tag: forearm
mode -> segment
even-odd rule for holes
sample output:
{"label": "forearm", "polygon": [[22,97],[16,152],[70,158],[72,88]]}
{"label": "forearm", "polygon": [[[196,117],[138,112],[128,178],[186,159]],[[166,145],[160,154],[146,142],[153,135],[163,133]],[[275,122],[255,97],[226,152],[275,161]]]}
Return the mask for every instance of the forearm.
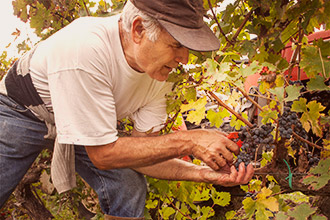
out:
{"label": "forearm", "polygon": [[158,163],[150,166],[135,168],[133,169],[141,173],[154,178],[160,179],[173,180],[178,180],[176,181],[183,180],[188,181],[201,182],[205,181],[205,180],[201,174],[204,169],[209,169],[209,168],[201,166],[196,165],[192,163],[184,161],[185,160],[177,159],[176,158],[170,160]]}
{"label": "forearm", "polygon": [[190,154],[191,142],[188,138],[185,138],[183,134],[174,133],[172,134],[154,137],[121,137],[114,143],[106,145],[86,147],[87,152],[94,165],[100,169],[128,168],[136,167],[147,166],[167,160],[185,155]]}
{"label": "forearm", "polygon": [[229,167],[229,166],[224,167],[219,171],[215,171],[207,166],[201,166],[178,159],[173,159],[153,165],[145,167],[135,168],[135,170],[146,175],[156,178],[161,179],[183,181],[203,182],[208,183],[225,186],[233,186],[238,185],[245,184],[249,182],[253,175],[253,168],[251,164],[246,167],[242,162],[239,167],[239,172],[237,172],[234,166]]}

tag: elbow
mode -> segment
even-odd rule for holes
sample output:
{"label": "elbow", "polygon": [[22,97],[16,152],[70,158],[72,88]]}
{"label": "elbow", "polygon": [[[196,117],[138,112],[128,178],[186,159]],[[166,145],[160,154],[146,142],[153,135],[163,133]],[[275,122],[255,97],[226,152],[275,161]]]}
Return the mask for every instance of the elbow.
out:
{"label": "elbow", "polygon": [[[89,158],[95,167],[100,170],[107,170],[116,168],[110,165],[113,164],[114,164],[111,160],[112,157],[108,157],[107,148],[107,146],[86,146],[85,148]],[[110,147],[109,145],[108,148]]]}
{"label": "elbow", "polygon": [[102,157],[100,154],[100,156],[94,155],[88,155],[91,161],[96,168],[100,170],[108,170],[113,168],[111,167],[110,167]]}
{"label": "elbow", "polygon": [[108,166],[100,160],[91,160],[93,164],[97,169],[102,170],[108,170],[113,168]]}

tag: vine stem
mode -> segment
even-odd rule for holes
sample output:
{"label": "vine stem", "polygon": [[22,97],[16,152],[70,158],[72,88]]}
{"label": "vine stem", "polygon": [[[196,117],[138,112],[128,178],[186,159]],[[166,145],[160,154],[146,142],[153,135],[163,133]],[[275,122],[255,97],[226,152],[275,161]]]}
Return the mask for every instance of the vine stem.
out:
{"label": "vine stem", "polygon": [[236,86],[237,89],[250,101],[261,111],[264,111],[260,105],[248,95],[245,91],[240,88]]}
{"label": "vine stem", "polygon": [[188,215],[186,215],[179,210],[173,203],[170,199],[168,195],[166,194],[165,194],[170,203],[174,209],[175,209],[183,216],[190,220],[194,220]]}
{"label": "vine stem", "polygon": [[307,140],[301,137],[297,134],[294,132],[293,131],[293,136],[294,136],[301,141],[306,143],[311,146],[322,150],[324,148]]}
{"label": "vine stem", "polygon": [[303,39],[303,35],[304,35],[303,31],[300,26],[299,32],[298,30],[299,35],[297,45],[297,47],[292,55],[290,62],[290,66],[288,72],[288,79],[290,79],[293,69],[296,63],[296,58],[297,60],[298,53],[300,53],[302,40]]}
{"label": "vine stem", "polygon": [[90,15],[90,13],[86,5],[86,2],[83,0],[84,7],[86,12],[89,17]]}
{"label": "vine stem", "polygon": [[254,126],[249,122],[249,121],[244,118],[239,114],[228,106],[228,105],[221,101],[222,100],[211,91],[208,91],[209,95],[215,99],[219,104],[220,105],[226,109],[231,113],[237,117],[237,118],[243,122],[248,126],[249,126],[250,128]]}
{"label": "vine stem", "polygon": [[[233,39],[229,42],[234,43],[236,42],[236,38],[237,38],[239,34],[242,30],[247,22],[250,18],[253,12],[253,10],[251,10],[245,17],[244,21],[242,23],[232,38]],[[227,43],[226,46],[221,50],[224,51],[230,46]]]}
{"label": "vine stem", "polygon": [[322,56],[321,51],[321,50],[319,47],[318,50],[321,62],[322,66],[322,70],[323,72],[322,73],[325,79],[326,79],[326,75],[324,74],[326,74],[325,69],[325,68]]}
{"label": "vine stem", "polygon": [[213,15],[214,19],[217,24],[221,34],[223,35],[227,42],[231,44],[232,46],[233,44],[227,37],[222,29],[218,20],[216,16],[211,3],[210,0],[208,0],[208,3],[211,11]]}

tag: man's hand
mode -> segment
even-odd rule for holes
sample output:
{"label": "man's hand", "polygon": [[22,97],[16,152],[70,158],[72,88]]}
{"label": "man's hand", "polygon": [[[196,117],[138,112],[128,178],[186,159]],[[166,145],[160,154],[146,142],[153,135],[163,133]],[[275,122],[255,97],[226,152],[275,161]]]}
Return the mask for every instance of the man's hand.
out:
{"label": "man's hand", "polygon": [[214,130],[193,130],[188,132],[191,137],[192,142],[193,140],[192,155],[197,158],[201,160],[214,170],[217,171],[221,170],[222,168],[232,164],[233,162],[233,157],[232,153],[239,154],[239,148],[234,142],[227,138],[225,134],[221,132]]}
{"label": "man's hand", "polygon": [[202,167],[204,168],[200,170],[200,175],[205,179],[204,182],[211,183],[216,185],[220,185],[228,187],[237,185],[246,184],[252,179],[254,172],[253,166],[250,163],[246,168],[243,162],[239,165],[239,169],[238,172],[234,166],[229,167],[229,166],[224,167],[223,170],[219,171],[215,171],[207,167]]}

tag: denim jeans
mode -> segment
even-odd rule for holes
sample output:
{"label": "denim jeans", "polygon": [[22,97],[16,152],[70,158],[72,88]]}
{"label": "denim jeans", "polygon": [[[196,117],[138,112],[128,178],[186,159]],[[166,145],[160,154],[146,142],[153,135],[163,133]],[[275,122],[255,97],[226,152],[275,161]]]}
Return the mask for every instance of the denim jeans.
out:
{"label": "denim jeans", "polygon": [[[2,207],[10,195],[23,177],[38,155],[44,148],[53,148],[53,140],[44,139],[44,135],[48,132],[45,124],[38,119],[27,109],[5,95],[0,94],[0,207]],[[98,170],[91,162],[83,146],[75,146],[75,164],[77,173],[95,190],[98,196],[102,210],[105,214],[123,217],[143,217],[145,203],[146,189],[146,181],[143,175],[131,169]]]}

